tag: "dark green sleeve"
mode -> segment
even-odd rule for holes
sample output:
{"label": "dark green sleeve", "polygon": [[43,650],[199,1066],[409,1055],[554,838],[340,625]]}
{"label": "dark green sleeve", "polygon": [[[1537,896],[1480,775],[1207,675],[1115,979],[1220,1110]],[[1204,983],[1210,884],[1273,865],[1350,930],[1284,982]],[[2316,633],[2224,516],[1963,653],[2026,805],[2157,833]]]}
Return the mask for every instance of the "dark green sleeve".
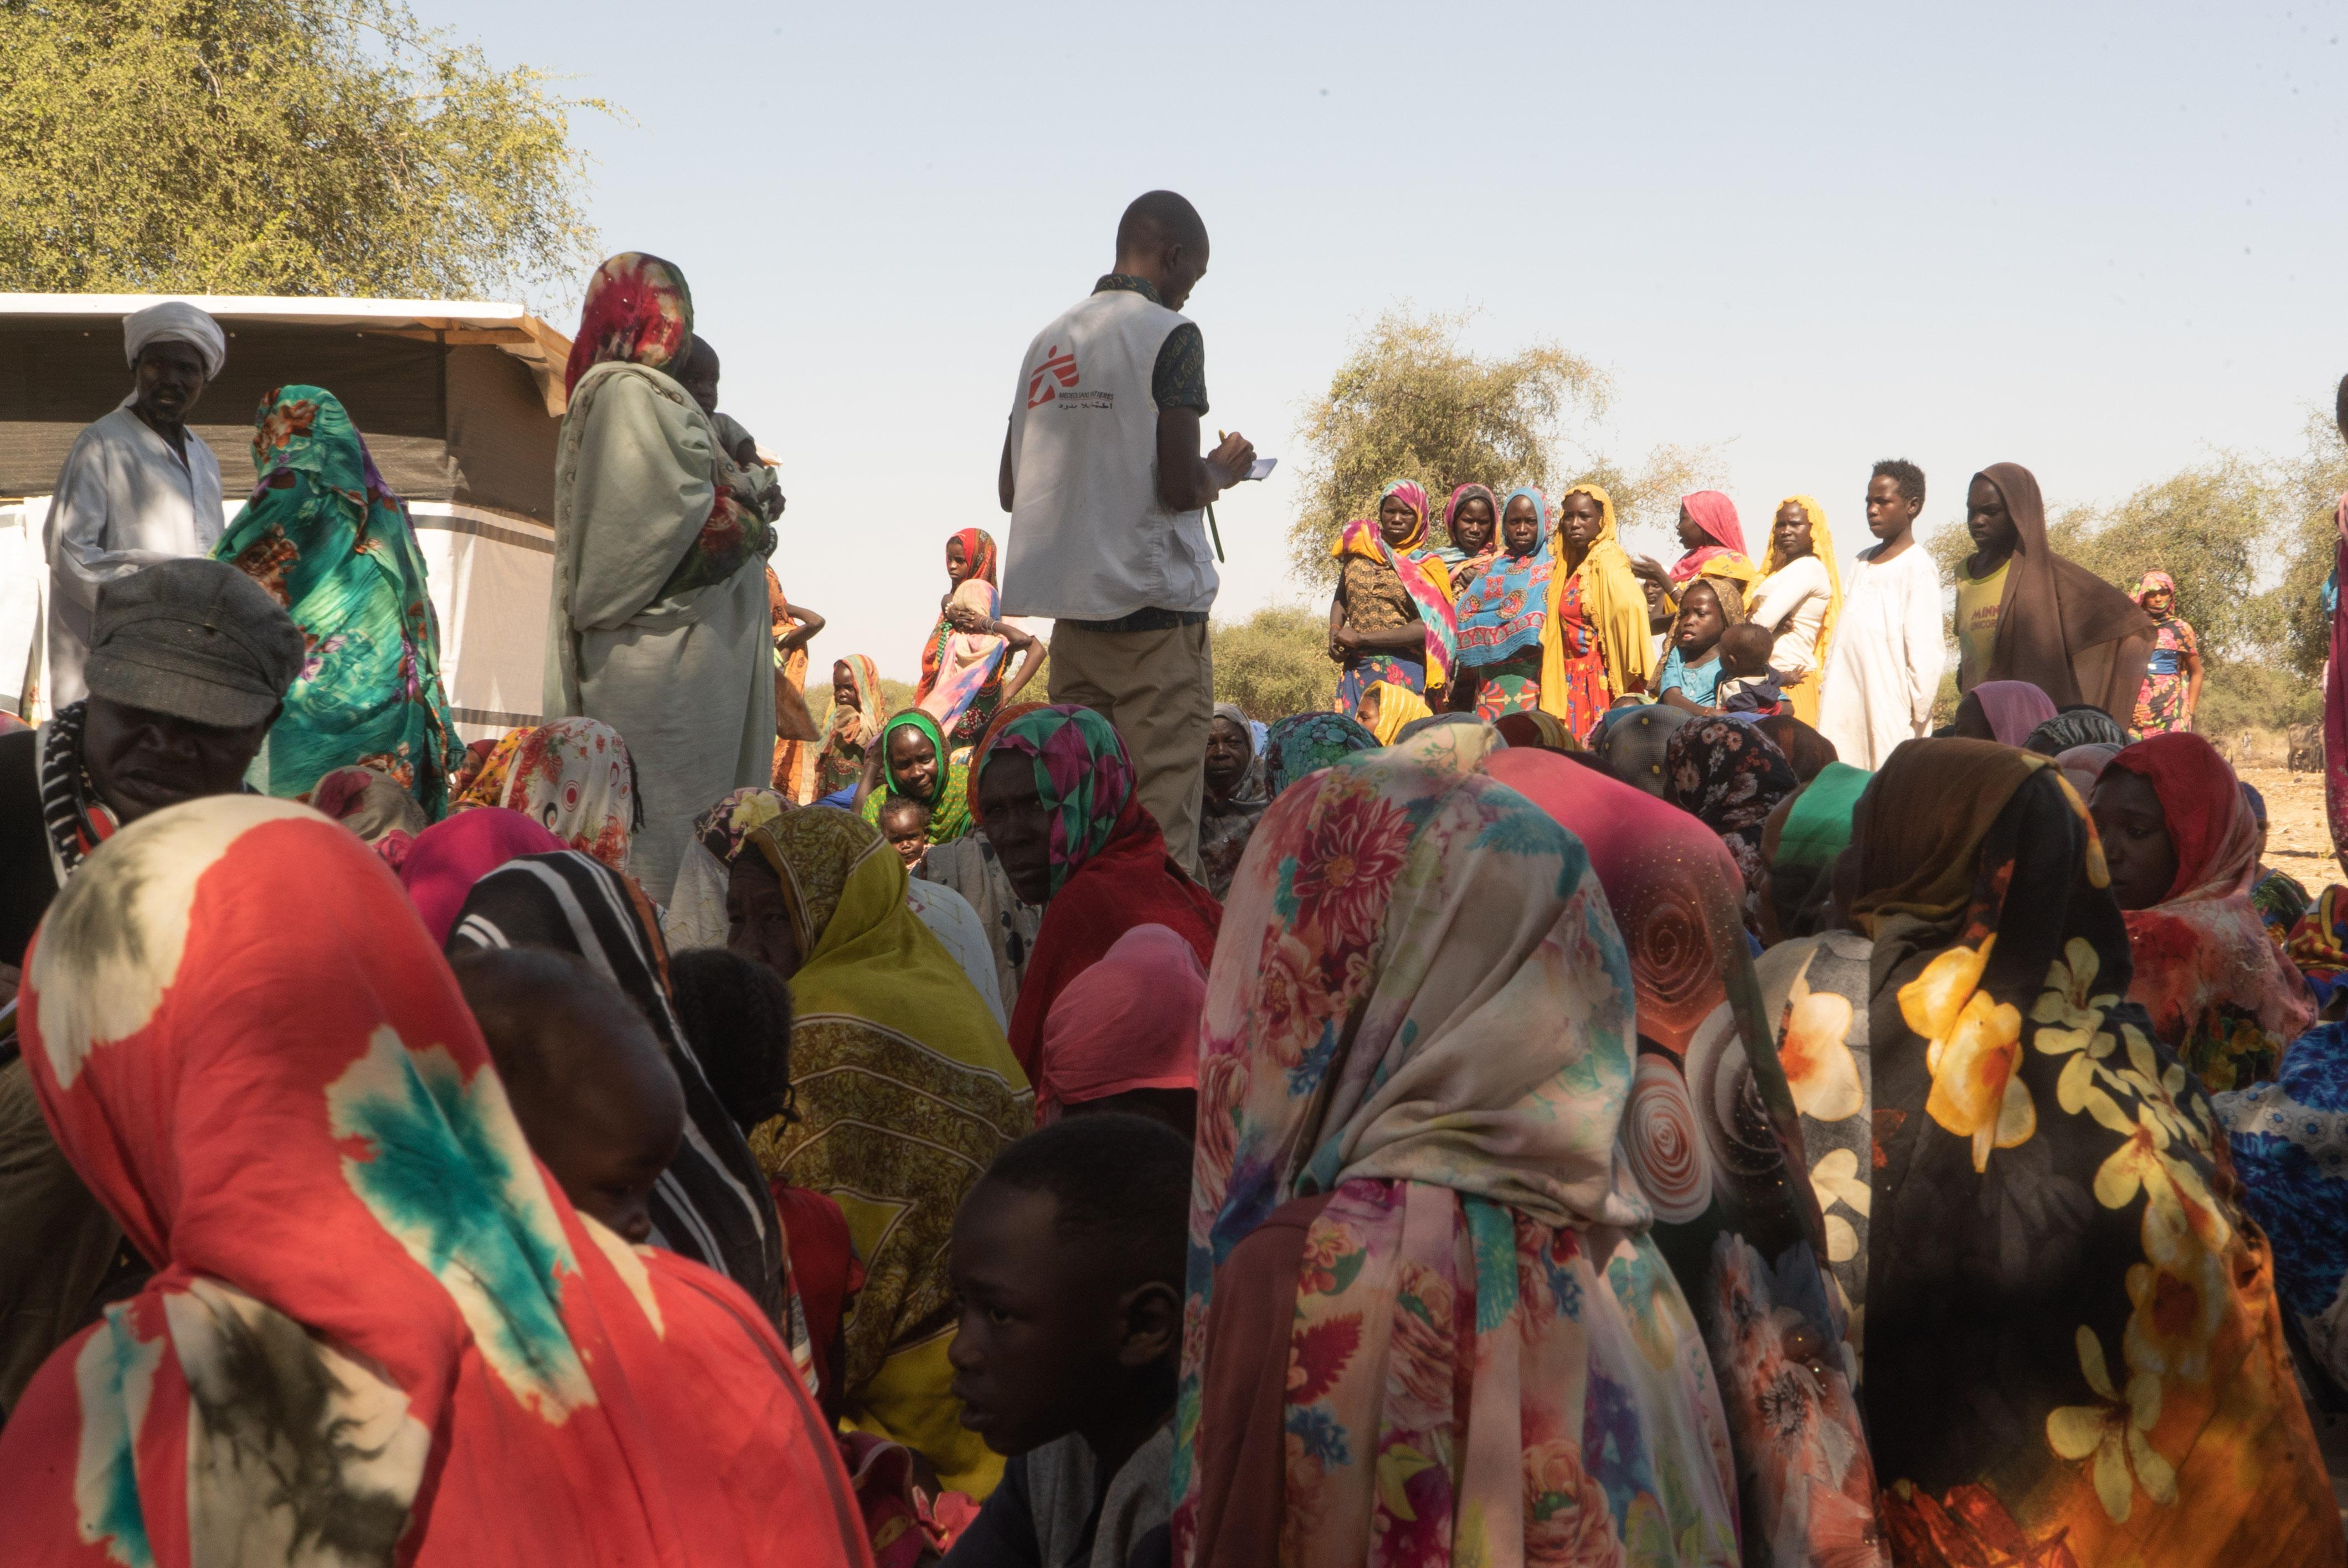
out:
{"label": "dark green sleeve", "polygon": [[1153,376],[1153,397],[1159,407],[1189,408],[1204,415],[1210,408],[1204,377],[1202,333],[1195,323],[1185,323],[1175,329],[1164,342],[1156,361]]}

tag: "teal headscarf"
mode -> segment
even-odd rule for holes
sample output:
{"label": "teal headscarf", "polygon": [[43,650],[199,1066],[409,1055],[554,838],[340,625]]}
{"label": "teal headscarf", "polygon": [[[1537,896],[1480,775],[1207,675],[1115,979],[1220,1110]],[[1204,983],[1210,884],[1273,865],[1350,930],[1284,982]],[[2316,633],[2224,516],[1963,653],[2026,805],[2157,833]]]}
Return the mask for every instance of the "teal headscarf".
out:
{"label": "teal headscarf", "polygon": [[337,399],[321,387],[283,385],[264,398],[253,417],[256,487],[211,553],[251,576],[284,605],[304,633],[309,654],[268,737],[265,756],[270,794],[304,796],[329,772],[354,764],[376,769],[396,781],[434,821],[446,815],[450,777],[466,750],[454,727],[439,674],[438,634],[424,566],[403,505],[379,475],[356,428]]}
{"label": "teal headscarf", "polygon": [[928,714],[917,709],[896,714],[883,723],[874,743],[883,762],[883,785],[868,794],[860,815],[877,826],[883,800],[901,796],[887,774],[888,744],[895,730],[911,727],[928,739],[934,747],[940,764],[933,793],[928,797],[902,796],[920,800],[931,812],[925,840],[931,844],[945,843],[966,834],[972,826],[968,803],[967,761],[953,761],[940,725]]}
{"label": "teal headscarf", "polygon": [[1040,802],[1054,818],[1051,833],[1051,884],[1054,893],[1110,839],[1136,790],[1137,776],[1118,733],[1107,718],[1088,708],[1066,703],[1037,707],[1004,724],[988,744],[987,757],[1007,751],[1031,757]]}
{"label": "teal headscarf", "polygon": [[1275,798],[1296,780],[1356,753],[1379,748],[1375,735],[1348,713],[1311,712],[1289,716],[1271,725],[1263,749],[1268,797]]}

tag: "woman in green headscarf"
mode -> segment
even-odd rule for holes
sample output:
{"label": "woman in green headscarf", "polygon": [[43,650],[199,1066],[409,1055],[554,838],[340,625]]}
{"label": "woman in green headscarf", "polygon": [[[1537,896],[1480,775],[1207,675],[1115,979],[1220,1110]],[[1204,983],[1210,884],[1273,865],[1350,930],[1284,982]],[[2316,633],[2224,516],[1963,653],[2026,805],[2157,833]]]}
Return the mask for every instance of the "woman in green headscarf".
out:
{"label": "woman in green headscarf", "polygon": [[269,394],[254,415],[253,461],[258,478],[250,498],[213,549],[213,557],[243,570],[285,606],[303,632],[309,651],[256,766],[258,779],[272,795],[305,797],[323,774],[352,764],[376,769],[411,793],[432,821],[447,811],[450,778],[465,750],[453,727],[439,675],[437,626],[426,587],[426,570],[402,503],[383,480],[345,408],[331,393],[312,385],[286,385]]}
{"label": "woman in green headscarf", "polygon": [[923,711],[910,710],[892,716],[881,727],[875,744],[868,749],[864,781],[859,791],[858,809],[865,821],[878,825],[881,809],[891,799],[908,798],[917,801],[928,810],[927,843],[941,844],[963,835],[972,827],[968,798],[968,760],[953,761],[938,723]]}

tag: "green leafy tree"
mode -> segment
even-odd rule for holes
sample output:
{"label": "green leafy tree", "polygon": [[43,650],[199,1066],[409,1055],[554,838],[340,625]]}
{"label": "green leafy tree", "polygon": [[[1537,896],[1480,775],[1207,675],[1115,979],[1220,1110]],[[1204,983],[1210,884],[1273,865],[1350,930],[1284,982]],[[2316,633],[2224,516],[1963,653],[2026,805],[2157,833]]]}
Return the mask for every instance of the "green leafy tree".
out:
{"label": "green leafy tree", "polygon": [[2348,449],[2332,413],[2310,412],[2302,452],[2282,463],[2277,487],[2278,528],[2271,547],[2282,564],[2281,581],[2268,591],[2259,608],[2261,621],[2273,630],[2280,660],[2308,682],[2317,680],[2328,655],[2331,624],[2321,605],[2321,588],[2334,568],[2340,535],[2334,514],[2339,497],[2348,490]]}
{"label": "green leafy tree", "polygon": [[1325,613],[1304,606],[1262,608],[1243,622],[1215,624],[1210,633],[1216,701],[1234,702],[1251,718],[1267,723],[1298,712],[1329,709],[1334,698],[1337,668],[1327,655],[1327,621]]}
{"label": "green leafy tree", "polygon": [[184,292],[445,297],[526,293],[530,283],[572,279],[595,259],[595,237],[581,205],[585,163],[569,141],[569,115],[606,105],[556,95],[541,72],[493,67],[479,50],[423,27],[395,0],[0,0],[0,287],[45,292]]}

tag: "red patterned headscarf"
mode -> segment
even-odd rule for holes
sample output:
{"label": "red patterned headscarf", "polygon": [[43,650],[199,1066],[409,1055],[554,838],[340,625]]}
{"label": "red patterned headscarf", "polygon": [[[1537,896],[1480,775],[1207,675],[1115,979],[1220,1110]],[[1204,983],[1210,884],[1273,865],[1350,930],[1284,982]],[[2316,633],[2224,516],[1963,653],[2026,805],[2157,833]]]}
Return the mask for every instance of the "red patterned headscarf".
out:
{"label": "red patterned headscarf", "polygon": [[667,261],[644,253],[626,252],[604,261],[589,282],[565,375],[567,393],[593,364],[614,361],[636,364],[656,370],[681,367],[693,336],[693,310],[689,291],[682,272]]}
{"label": "red patterned headscarf", "polygon": [[993,536],[983,529],[972,528],[960,530],[952,536],[949,542],[959,542],[963,548],[965,560],[972,568],[970,575],[991,585],[999,587],[997,569],[997,547]]}
{"label": "red patterned headscarf", "polygon": [[512,1560],[870,1563],[834,1442],[761,1311],[731,1281],[665,1251],[631,1246],[576,1212],[529,1149],[455,980],[388,869],[348,832],[294,802],[235,794],[190,802],[137,821],[88,859],[51,906],[26,971],[24,1061],[59,1148],[158,1273],[49,1358],[0,1434],[0,1507],[12,1562],[184,1562],[247,1556],[327,1533],[316,1555],[417,1565]]}

